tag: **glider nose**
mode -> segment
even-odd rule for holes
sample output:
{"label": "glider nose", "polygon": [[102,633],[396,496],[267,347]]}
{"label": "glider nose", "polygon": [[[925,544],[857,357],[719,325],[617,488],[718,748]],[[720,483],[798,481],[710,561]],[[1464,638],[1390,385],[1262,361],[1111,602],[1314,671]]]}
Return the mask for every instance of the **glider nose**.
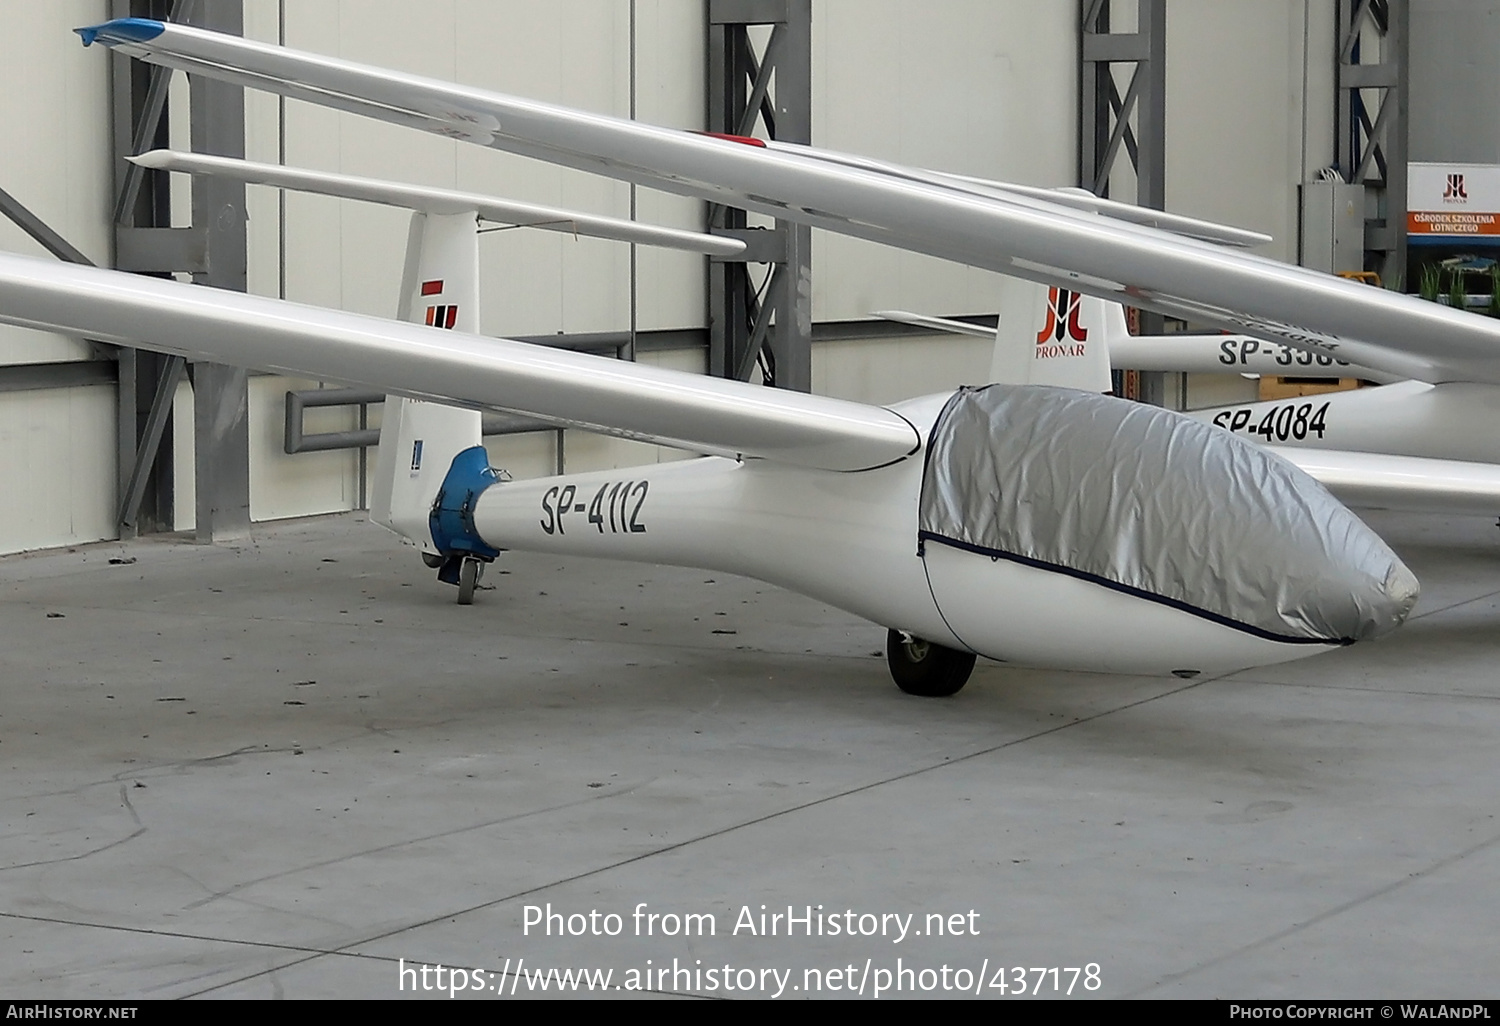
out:
{"label": "glider nose", "polygon": [[1380,587],[1372,590],[1376,592],[1369,601],[1368,628],[1361,638],[1377,637],[1393,630],[1404,622],[1417,602],[1420,594],[1420,584],[1411,570],[1398,559],[1394,559]]}
{"label": "glider nose", "polygon": [[934,428],[920,502],[919,535],[993,557],[1016,559],[1170,606],[1276,644],[1340,645],[1384,634],[1404,622],[1418,596],[1417,580],[1381,538],[1313,478],[1264,448],[1173,412],[1070,389],[994,385],[955,392]]}
{"label": "glider nose", "polygon": [[1407,617],[1420,596],[1420,583],[1411,570],[1398,560],[1386,582],[1386,595],[1392,606],[1392,618],[1388,630],[1400,625]]}
{"label": "glider nose", "polygon": [[[1342,531],[1325,531],[1321,553],[1314,555],[1312,546],[1304,546],[1303,553],[1324,565],[1301,576],[1308,586],[1303,598],[1293,601],[1319,633],[1347,644],[1378,637],[1402,625],[1419,599],[1420,585],[1415,575],[1374,531],[1349,512]],[[1308,487],[1318,487],[1309,480]]]}

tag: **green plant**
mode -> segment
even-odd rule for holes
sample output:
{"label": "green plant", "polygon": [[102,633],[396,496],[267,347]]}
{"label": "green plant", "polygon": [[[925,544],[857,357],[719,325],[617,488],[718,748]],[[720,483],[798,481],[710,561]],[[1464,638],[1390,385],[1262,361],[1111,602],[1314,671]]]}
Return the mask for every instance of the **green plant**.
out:
{"label": "green plant", "polygon": [[1447,295],[1447,302],[1450,307],[1460,310],[1466,309],[1467,303],[1467,296],[1463,271],[1455,267],[1450,271]]}
{"label": "green plant", "polygon": [[1430,263],[1422,264],[1420,275],[1419,290],[1420,296],[1426,300],[1436,302],[1440,291],[1440,283],[1441,271],[1437,265]]}

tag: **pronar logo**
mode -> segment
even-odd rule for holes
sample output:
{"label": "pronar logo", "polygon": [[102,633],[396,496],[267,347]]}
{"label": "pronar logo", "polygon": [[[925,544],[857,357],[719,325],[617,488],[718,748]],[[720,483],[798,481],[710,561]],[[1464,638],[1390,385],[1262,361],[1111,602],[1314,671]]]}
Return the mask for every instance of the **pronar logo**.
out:
{"label": "pronar logo", "polygon": [[1465,181],[1465,175],[1461,173],[1449,173],[1446,177],[1446,182],[1442,198],[1445,203],[1465,203],[1468,198]]}
{"label": "pronar logo", "polygon": [[1082,298],[1081,294],[1069,290],[1053,287],[1049,289],[1045,324],[1036,337],[1036,357],[1042,359],[1083,356],[1088,333],[1079,321]]}

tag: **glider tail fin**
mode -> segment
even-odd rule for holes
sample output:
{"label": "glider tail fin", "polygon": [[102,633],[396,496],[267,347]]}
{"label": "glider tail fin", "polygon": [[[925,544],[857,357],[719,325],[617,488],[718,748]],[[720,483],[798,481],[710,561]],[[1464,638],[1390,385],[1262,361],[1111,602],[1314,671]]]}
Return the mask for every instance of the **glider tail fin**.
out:
{"label": "glider tail fin", "polygon": [[1002,304],[989,380],[1000,383],[1054,385],[1099,393],[1112,392],[1109,340],[1128,333],[1122,306],[1060,287],[1050,287],[1007,277],[1002,288]]}
{"label": "glider tail fin", "polygon": [[[371,518],[423,550],[424,557],[435,566],[440,553],[433,539],[429,519],[435,499],[457,455],[482,444],[480,411],[387,395],[384,406],[371,510]],[[440,328],[477,333],[479,326],[477,228],[475,213],[435,214],[416,212],[412,219],[397,318]]]}

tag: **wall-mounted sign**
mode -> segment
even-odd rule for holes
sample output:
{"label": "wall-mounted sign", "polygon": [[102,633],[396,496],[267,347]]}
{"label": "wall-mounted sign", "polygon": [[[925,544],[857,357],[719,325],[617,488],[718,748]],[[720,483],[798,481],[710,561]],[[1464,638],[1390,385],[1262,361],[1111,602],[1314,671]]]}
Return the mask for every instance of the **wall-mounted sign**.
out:
{"label": "wall-mounted sign", "polygon": [[1437,163],[1412,163],[1408,165],[1407,232],[1413,241],[1456,241],[1486,236],[1485,242],[1500,243],[1500,166],[1483,164]]}

